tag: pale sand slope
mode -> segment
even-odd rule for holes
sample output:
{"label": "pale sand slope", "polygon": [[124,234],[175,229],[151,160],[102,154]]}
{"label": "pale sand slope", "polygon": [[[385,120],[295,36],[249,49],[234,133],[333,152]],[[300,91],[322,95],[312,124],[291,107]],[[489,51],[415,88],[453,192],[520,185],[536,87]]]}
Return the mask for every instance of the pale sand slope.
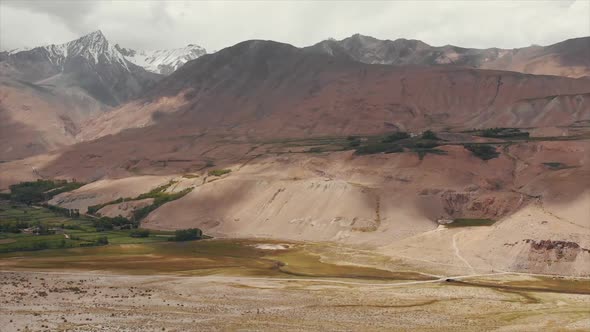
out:
{"label": "pale sand slope", "polygon": [[174,177],[170,176],[137,176],[121,179],[109,179],[96,181],[70,192],[63,193],[54,197],[49,203],[50,204],[72,209],[79,209],[81,213],[85,213],[88,206],[106,203],[121,198],[134,198],[143,193],[146,193],[155,188],[169,182]]}
{"label": "pale sand slope", "polygon": [[[490,331],[585,331],[589,325],[588,310],[590,299],[589,295],[508,291],[479,287],[454,286],[447,283],[429,283],[401,285],[385,285],[320,281],[282,280],[261,278],[225,277],[189,277],[35,273],[29,272],[5,273],[0,273],[0,292],[3,296],[0,308],[0,324],[3,332],[37,330],[64,331],[274,331]],[[504,277],[508,280],[532,280],[524,277]]]}
{"label": "pale sand slope", "polygon": [[[364,246],[372,251],[381,246],[384,252],[430,269],[447,268],[467,272],[496,269],[579,275],[590,274],[586,249],[590,249],[587,208],[589,195],[583,195],[589,176],[588,141],[518,144],[508,147],[499,158],[483,162],[459,146],[444,146],[447,155],[427,155],[422,161],[413,153],[363,156],[355,156],[350,152],[323,154],[290,154],[257,158],[245,164],[230,165],[232,172],[221,177],[210,177],[203,170],[196,178],[152,176],[144,176],[113,180],[101,180],[55,198],[52,203],[83,210],[89,205],[107,202],[122,197],[135,197],[171,180],[177,181],[170,191],[178,191],[192,186],[194,190],[182,198],[161,206],[142,221],[142,227],[169,230],[198,227],[208,234],[218,237],[258,237],[310,241],[334,241]],[[437,218],[490,218],[500,221],[492,227],[437,231]],[[542,240],[571,242],[565,250],[537,244]],[[567,167],[551,170],[543,163],[560,161]]]}
{"label": "pale sand slope", "polygon": [[[383,247],[379,251],[387,255],[409,259],[412,264],[437,272],[444,271],[466,272],[501,271],[517,271],[535,273],[549,273],[578,276],[590,276],[590,252],[582,250],[590,247],[590,220],[584,207],[590,206],[590,195],[585,195],[584,198],[566,205],[562,205],[560,211],[570,211],[569,216],[575,217],[576,223],[546,212],[544,207],[539,204],[531,204],[490,227],[479,227],[442,229],[421,234]],[[571,242],[578,244],[580,248],[543,248],[535,249],[528,239],[538,243],[543,240]],[[572,215],[573,211],[581,211],[580,215]]]}

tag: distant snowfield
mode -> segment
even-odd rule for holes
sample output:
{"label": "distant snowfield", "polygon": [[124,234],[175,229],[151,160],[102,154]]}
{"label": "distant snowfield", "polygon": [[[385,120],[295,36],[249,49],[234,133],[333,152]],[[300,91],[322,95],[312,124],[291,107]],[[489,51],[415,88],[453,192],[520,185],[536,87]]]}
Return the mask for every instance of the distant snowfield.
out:
{"label": "distant snowfield", "polygon": [[188,61],[193,60],[207,53],[205,49],[197,45],[190,44],[185,47],[176,49],[156,50],[138,50],[140,51],[127,50],[125,57],[127,60],[152,72],[163,74],[169,74],[173,72]]}

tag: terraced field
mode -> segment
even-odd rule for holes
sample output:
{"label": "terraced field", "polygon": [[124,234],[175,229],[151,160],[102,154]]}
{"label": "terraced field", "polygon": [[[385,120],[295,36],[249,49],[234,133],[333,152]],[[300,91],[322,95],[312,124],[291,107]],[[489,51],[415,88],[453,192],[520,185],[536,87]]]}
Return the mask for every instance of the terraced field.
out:
{"label": "terraced field", "polygon": [[19,223],[26,223],[32,228],[42,225],[47,227],[54,234],[36,235],[22,231],[17,233],[11,232],[0,232],[0,253],[6,252],[48,249],[73,248],[94,245],[99,238],[106,236],[109,244],[127,244],[157,242],[166,241],[172,232],[152,232],[149,237],[137,238],[129,236],[133,230],[117,230],[98,232],[92,224],[92,219],[86,216],[72,217],[67,217],[43,207],[30,206],[0,199],[0,225]]}

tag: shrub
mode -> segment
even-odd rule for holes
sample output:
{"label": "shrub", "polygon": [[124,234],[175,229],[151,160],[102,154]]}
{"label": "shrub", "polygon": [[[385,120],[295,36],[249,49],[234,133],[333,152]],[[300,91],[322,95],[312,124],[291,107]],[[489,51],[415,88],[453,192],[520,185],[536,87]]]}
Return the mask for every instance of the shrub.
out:
{"label": "shrub", "polygon": [[130,233],[130,237],[139,238],[144,238],[149,237],[150,233],[150,231],[146,229],[135,229]]}
{"label": "shrub", "polygon": [[375,143],[377,144],[372,144],[360,147],[356,149],[355,154],[360,155],[364,155],[382,153],[391,153],[402,152],[404,151],[402,147],[398,145],[395,145],[383,143]]}
{"label": "shrub", "polygon": [[154,202],[150,205],[136,210],[133,213],[133,220],[137,223],[151,212],[166,203],[180,198],[189,193],[193,188],[188,188],[182,191],[174,193],[167,193],[163,192],[156,194],[152,195],[151,198],[154,198]]}
{"label": "shrub", "polygon": [[107,237],[105,236],[100,236],[95,240],[94,244],[97,245],[107,245],[109,242]]}
{"label": "shrub", "polygon": [[381,141],[384,143],[389,143],[403,139],[409,138],[410,136],[408,133],[404,132],[397,132],[392,134],[391,134],[386,137]]}
{"label": "shrub", "polygon": [[439,139],[434,132],[430,130],[427,130],[422,133],[422,137],[423,139],[432,140],[437,140]]}
{"label": "shrub", "polygon": [[321,153],[322,151],[323,150],[319,147],[313,147],[306,151],[309,153]]}
{"label": "shrub", "polygon": [[208,172],[208,175],[211,176],[221,176],[225,174],[227,174],[231,172],[231,169],[215,169],[217,170],[212,170]]}
{"label": "shrub", "polygon": [[494,146],[486,144],[464,144],[464,147],[477,157],[483,160],[488,160],[492,159],[497,158],[500,154],[496,149]]}
{"label": "shrub", "polygon": [[137,227],[137,223],[135,223],[126,218],[121,216],[118,216],[113,218],[109,217],[102,217],[93,221],[93,225],[97,231],[112,230],[115,226],[123,228],[130,228]]}
{"label": "shrub", "polygon": [[420,160],[423,160],[426,155],[428,153],[440,155],[445,155],[447,154],[446,151],[434,148],[416,148],[411,151],[413,151],[417,153]]}
{"label": "shrub", "polygon": [[354,140],[350,140],[348,144],[351,147],[356,147],[360,146],[361,142],[360,139],[356,139]]}
{"label": "shrub", "polygon": [[117,204],[122,202],[126,199],[120,198],[118,198],[118,199],[104,203],[91,206],[90,205],[87,209],[87,213],[90,214],[96,214],[99,210],[108,205],[115,204]]}
{"label": "shrub", "polygon": [[431,149],[436,147],[440,145],[435,141],[419,141],[412,144],[410,144],[407,146],[411,148],[422,149]]}
{"label": "shrub", "polygon": [[516,128],[499,128],[489,128],[485,129],[480,132],[479,136],[485,137],[496,138],[527,138],[531,135],[527,132],[523,132]]}
{"label": "shrub", "polygon": [[202,232],[200,229],[196,228],[190,228],[192,229],[177,230],[174,237],[170,238],[170,241],[188,241],[200,239],[202,238]]}

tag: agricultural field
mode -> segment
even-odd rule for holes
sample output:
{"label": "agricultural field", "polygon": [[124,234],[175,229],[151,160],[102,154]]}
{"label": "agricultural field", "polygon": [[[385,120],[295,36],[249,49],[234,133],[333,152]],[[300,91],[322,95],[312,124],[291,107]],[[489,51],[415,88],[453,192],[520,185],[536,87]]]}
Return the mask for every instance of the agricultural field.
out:
{"label": "agricultural field", "polygon": [[[0,200],[0,240],[0,252],[24,251],[46,249],[72,248],[108,244],[128,244],[167,241],[172,232],[152,232],[146,237],[130,237],[134,230],[113,230],[98,232],[93,225],[93,219],[87,216],[68,217],[58,211],[53,211],[43,206],[32,206],[12,201]],[[18,228],[18,231],[8,231],[6,230]]]}

